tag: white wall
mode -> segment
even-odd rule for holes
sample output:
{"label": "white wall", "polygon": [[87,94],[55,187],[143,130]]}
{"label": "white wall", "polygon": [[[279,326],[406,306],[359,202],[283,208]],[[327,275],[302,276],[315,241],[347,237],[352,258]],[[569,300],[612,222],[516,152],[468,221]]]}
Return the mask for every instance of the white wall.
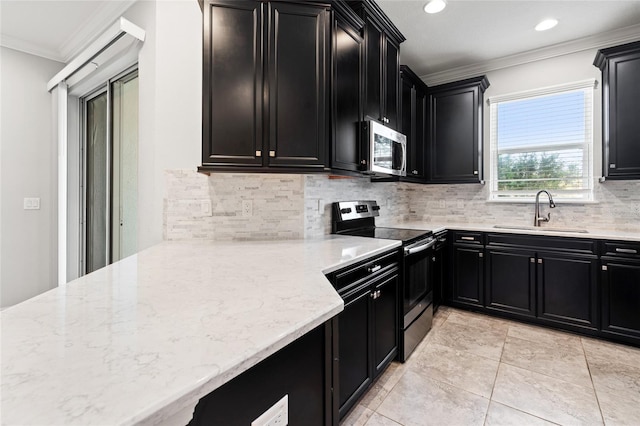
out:
{"label": "white wall", "polygon": [[195,170],[200,163],[201,149],[202,47],[202,14],[197,1],[193,0],[156,1],[142,1],[135,4],[123,16],[146,30],[146,38],[139,55],[139,99],[140,103],[139,126],[139,190],[138,207],[139,211],[138,242],[140,251],[163,240],[163,201],[166,196],[165,170],[183,168]]}
{"label": "white wall", "polygon": [[[62,68],[63,64],[0,46],[0,83],[2,95],[0,101],[0,120],[1,160],[0,175],[1,188],[0,241],[0,262],[2,266],[0,273],[0,307],[6,307],[55,287],[57,280],[57,141],[53,138],[52,115],[52,97],[46,90],[46,82]],[[40,210],[23,210],[23,197],[40,197]]]}

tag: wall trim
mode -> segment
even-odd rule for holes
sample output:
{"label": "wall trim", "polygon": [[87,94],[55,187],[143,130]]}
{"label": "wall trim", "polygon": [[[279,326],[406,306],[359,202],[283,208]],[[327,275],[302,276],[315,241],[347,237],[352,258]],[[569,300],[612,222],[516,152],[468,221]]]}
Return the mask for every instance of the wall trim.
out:
{"label": "wall trim", "polygon": [[507,56],[484,62],[455,68],[420,76],[423,81],[429,86],[442,84],[484,74],[488,72],[533,62],[571,54],[586,50],[603,48],[640,40],[640,23],[618,29],[542,48]]}

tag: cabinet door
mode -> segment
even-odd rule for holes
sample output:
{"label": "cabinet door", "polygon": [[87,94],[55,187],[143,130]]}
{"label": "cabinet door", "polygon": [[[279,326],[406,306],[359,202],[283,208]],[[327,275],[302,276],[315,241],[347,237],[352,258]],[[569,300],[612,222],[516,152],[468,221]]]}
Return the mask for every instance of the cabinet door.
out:
{"label": "cabinet door", "polygon": [[538,253],[537,266],[537,285],[538,293],[537,314],[539,318],[552,322],[576,325],[586,328],[595,329],[599,326],[598,313],[597,268],[597,256],[584,256],[556,253]]}
{"label": "cabinet door", "polygon": [[238,1],[233,3],[205,3],[203,10],[204,16],[203,99],[203,132],[202,163],[206,166],[224,166],[261,167],[264,160],[261,156],[263,136],[262,108],[263,76],[262,36],[263,4],[252,1]]}
{"label": "cabinet door", "polygon": [[430,269],[433,286],[433,301],[434,309],[435,311],[444,300],[445,296],[445,258],[444,254],[445,252],[444,247],[435,250],[431,259]]}
{"label": "cabinet door", "polygon": [[362,68],[364,48],[363,39],[359,33],[338,17],[334,23],[333,50],[333,105],[332,112],[333,116],[332,155],[331,168],[352,171],[360,171],[361,162],[365,157],[361,151],[361,129],[360,122],[363,118],[362,113]]}
{"label": "cabinet door", "polygon": [[399,112],[400,92],[400,53],[399,46],[394,43],[390,38],[385,37],[384,62],[384,89],[382,97],[384,104],[384,119],[385,125],[397,131],[400,127]]}
{"label": "cabinet door", "polygon": [[[608,177],[623,177],[640,179],[640,120],[638,120],[638,111],[640,111],[640,51],[611,59],[608,66],[609,98],[608,123],[609,127],[608,162],[605,166],[608,170]],[[605,117],[608,111],[604,110]]]}
{"label": "cabinet door", "polygon": [[342,418],[366,390],[372,381],[371,370],[370,340],[371,332],[370,328],[371,308],[371,289],[368,285],[365,289],[356,291],[354,294],[345,296],[345,308],[338,316],[339,336],[339,414]]}
{"label": "cabinet door", "polygon": [[326,69],[328,65],[325,54],[328,45],[329,27],[329,13],[325,8],[310,5],[281,3],[269,3],[268,52],[268,93],[264,93],[269,105],[269,159],[268,164],[272,167],[300,167],[314,169],[323,169],[325,164],[328,124],[326,109],[327,103]]}
{"label": "cabinet door", "polygon": [[364,115],[382,122],[383,116],[382,92],[383,88],[383,33],[381,28],[371,19],[367,17],[365,20],[366,23],[364,32],[365,44],[365,78]]}
{"label": "cabinet door", "polygon": [[512,313],[527,317],[535,317],[536,313],[535,306],[535,267],[536,263],[535,252],[520,250],[499,250],[487,248],[487,255],[485,289],[486,305],[488,309]]}
{"label": "cabinet door", "polygon": [[374,337],[373,341],[374,345],[374,378],[396,357],[398,348],[398,305],[399,275],[396,273],[386,279],[374,287],[374,292],[378,292],[373,300],[373,310],[374,322],[373,329]]}
{"label": "cabinet door", "polygon": [[407,146],[407,177],[419,174],[416,169],[414,149],[416,148],[415,143],[415,132],[416,134],[415,121],[416,91],[413,82],[407,78],[401,78],[401,124],[400,131],[406,136]]}
{"label": "cabinet door", "polygon": [[448,182],[452,183],[469,182],[479,182],[481,178],[479,159],[479,137],[481,129],[481,124],[479,120],[479,111],[481,107],[479,99],[479,90],[476,86],[471,88],[453,89],[441,92],[431,93],[430,101],[430,180],[436,182]]}
{"label": "cabinet door", "polygon": [[425,150],[427,142],[428,103],[428,96],[424,91],[418,90],[416,92],[415,107],[415,131],[414,144],[411,153],[412,168],[407,171],[407,173],[412,172],[412,176],[415,176],[421,179],[425,179],[427,175],[426,167]]}
{"label": "cabinet door", "polygon": [[640,262],[611,259],[603,260],[602,283],[602,332],[606,334],[631,337],[640,340]]}
{"label": "cabinet door", "polygon": [[482,248],[455,245],[453,248],[453,287],[452,302],[456,304],[476,306],[484,306],[483,284],[484,256]]}

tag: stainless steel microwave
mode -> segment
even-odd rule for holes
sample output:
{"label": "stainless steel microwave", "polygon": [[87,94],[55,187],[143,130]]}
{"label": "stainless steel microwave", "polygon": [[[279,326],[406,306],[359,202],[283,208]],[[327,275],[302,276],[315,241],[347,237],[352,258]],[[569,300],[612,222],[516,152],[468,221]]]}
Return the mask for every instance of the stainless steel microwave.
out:
{"label": "stainless steel microwave", "polygon": [[375,173],[379,173],[398,176],[406,176],[406,136],[373,120],[369,120],[364,123],[368,135],[369,151],[369,164],[368,171]]}

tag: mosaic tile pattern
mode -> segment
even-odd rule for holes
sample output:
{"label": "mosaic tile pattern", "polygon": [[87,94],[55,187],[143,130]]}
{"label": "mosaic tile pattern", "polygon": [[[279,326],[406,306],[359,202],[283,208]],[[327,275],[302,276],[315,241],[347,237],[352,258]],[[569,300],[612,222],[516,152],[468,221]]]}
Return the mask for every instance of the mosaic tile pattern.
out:
{"label": "mosaic tile pattern", "polygon": [[[533,210],[532,204],[511,204],[487,202],[489,187],[485,185],[424,185],[394,182],[372,183],[369,178],[346,178],[324,175],[259,174],[219,173],[208,176],[191,170],[169,170],[165,172],[167,192],[164,204],[164,235],[167,240],[191,239],[246,240],[307,238],[331,233],[331,202],[352,199],[375,199],[381,204],[382,212],[377,224],[383,226],[389,222],[420,221],[435,223],[455,223],[531,225]],[[557,204],[558,208],[552,210],[552,224],[556,227],[588,227],[605,230],[636,231],[640,228],[640,181],[608,181],[603,184],[595,183],[597,204]],[[243,215],[243,201],[252,201],[252,212],[250,216]]]}

